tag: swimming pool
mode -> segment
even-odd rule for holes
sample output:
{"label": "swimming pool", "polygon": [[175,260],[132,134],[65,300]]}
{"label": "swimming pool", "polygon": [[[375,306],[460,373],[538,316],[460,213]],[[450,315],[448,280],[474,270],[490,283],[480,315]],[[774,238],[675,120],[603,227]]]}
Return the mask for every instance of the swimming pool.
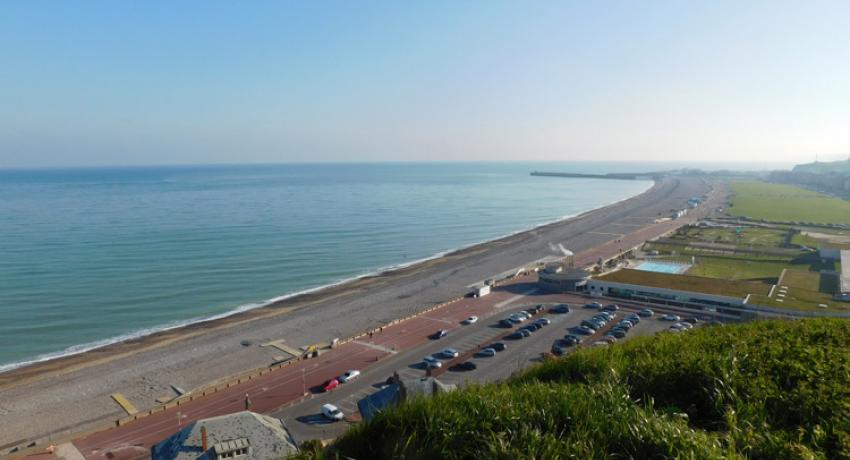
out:
{"label": "swimming pool", "polygon": [[689,264],[669,262],[655,261],[643,261],[634,267],[634,269],[660,273],[675,274],[679,274],[683,273],[689,269],[691,265]]}

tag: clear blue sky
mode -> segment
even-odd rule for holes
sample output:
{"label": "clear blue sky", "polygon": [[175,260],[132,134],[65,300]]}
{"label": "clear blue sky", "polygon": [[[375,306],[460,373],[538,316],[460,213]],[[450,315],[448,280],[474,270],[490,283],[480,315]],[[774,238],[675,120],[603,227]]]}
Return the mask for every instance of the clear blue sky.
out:
{"label": "clear blue sky", "polygon": [[420,160],[589,160],[802,161],[850,154],[850,2],[673,2],[437,2],[398,2],[68,1],[12,0],[0,3],[0,166],[103,165],[180,163]]}

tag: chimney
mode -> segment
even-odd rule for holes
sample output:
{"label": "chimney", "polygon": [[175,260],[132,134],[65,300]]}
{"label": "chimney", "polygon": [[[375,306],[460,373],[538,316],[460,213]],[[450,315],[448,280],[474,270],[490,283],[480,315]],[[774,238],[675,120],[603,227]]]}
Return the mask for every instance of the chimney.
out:
{"label": "chimney", "polygon": [[205,426],[201,426],[201,430],[202,452],[206,452],[208,449],[208,442],[207,431]]}

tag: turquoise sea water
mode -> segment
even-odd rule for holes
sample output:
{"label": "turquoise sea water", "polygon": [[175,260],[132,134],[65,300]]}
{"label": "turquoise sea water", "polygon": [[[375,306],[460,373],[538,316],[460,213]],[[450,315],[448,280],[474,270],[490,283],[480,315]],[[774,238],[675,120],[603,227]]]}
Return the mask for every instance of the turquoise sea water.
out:
{"label": "turquoise sea water", "polygon": [[0,371],[23,363],[76,352],[113,341],[261,305],[268,300],[389,267],[409,263],[446,251],[515,232],[627,198],[649,188],[650,182],[530,177],[530,170],[564,170],[584,172],[633,171],[635,165],[488,163],[468,164],[364,164],[0,170]]}

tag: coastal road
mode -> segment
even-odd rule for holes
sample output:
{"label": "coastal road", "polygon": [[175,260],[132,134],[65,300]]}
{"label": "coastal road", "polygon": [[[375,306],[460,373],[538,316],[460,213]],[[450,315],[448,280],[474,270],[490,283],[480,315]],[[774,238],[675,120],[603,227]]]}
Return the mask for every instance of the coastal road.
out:
{"label": "coastal road", "polygon": [[[153,445],[195,420],[244,410],[246,393],[251,401],[251,411],[271,413],[285,421],[297,441],[338,436],[348,427],[346,423],[328,424],[318,416],[320,406],[328,401],[337,405],[347,414],[357,415],[357,400],[378,390],[379,384],[396,371],[403,379],[424,376],[426,371],[418,365],[425,356],[434,355],[448,346],[461,351],[461,357],[446,361],[445,367],[434,374],[447,383],[484,382],[501,379],[537,360],[542,352],[548,351],[553,341],[564,336],[570,329],[598,312],[580,306],[589,299],[585,296],[543,293],[535,288],[533,274],[517,278],[495,290],[493,294],[479,299],[465,299],[388,327],[369,338],[348,342],[314,359],[307,360],[224,390],[140,419],[123,426],[75,439],[72,444],[88,460],[125,460],[146,456]],[[526,340],[502,340],[510,330],[493,326],[511,312],[541,303],[548,304],[570,302],[574,311],[567,314],[547,314],[553,323]],[[448,367],[465,359],[480,347],[497,340],[505,342],[509,349],[493,358],[470,358],[481,364],[481,369],[468,373],[448,371]],[[322,383],[350,369],[362,370],[359,378],[328,393],[318,392]],[[439,328],[449,330],[448,337],[434,341],[428,337]],[[470,315],[480,316],[477,323],[467,326],[461,322]],[[641,322],[633,335],[655,323],[650,320]],[[605,331],[599,331],[595,336],[585,342],[590,343]]]}
{"label": "coastal road", "polygon": [[[94,429],[124,415],[108,395],[120,391],[141,411],[157,406],[156,398],[173,393],[172,386],[191,389],[245,370],[268,366],[278,352],[255,344],[284,339],[292,348],[328,340],[334,337],[348,337],[417,312],[467,292],[470,285],[545,257],[558,256],[551,248],[559,244],[576,252],[577,264],[591,263],[692,221],[715,206],[709,205],[676,221],[653,223],[657,218],[668,216],[671,209],[682,209],[688,197],[709,193],[711,185],[699,178],[679,177],[662,179],[647,193],[575,218],[469,248],[424,263],[283,301],[278,304],[222,320],[158,334],[142,340],[116,345],[74,357],[14,371],[0,376],[0,455],[34,440],[42,444]],[[344,370],[353,363],[394,354],[373,346],[354,343],[338,351],[334,350],[321,358],[329,361],[324,365],[302,371],[319,379]],[[267,382],[251,390],[263,392],[253,408],[270,408],[291,396],[292,386],[302,382],[301,367],[316,364],[308,361],[292,367],[299,375],[276,376],[289,382],[284,390]],[[186,411],[186,421],[196,414],[204,417],[237,409],[245,394],[206,407]],[[102,441],[107,435],[95,434],[80,442],[88,456],[107,451]],[[407,334],[399,336],[376,345],[406,347]],[[161,430],[148,439],[177,428],[177,416],[172,414],[173,427],[163,420]],[[433,328],[441,319],[429,318],[416,328]],[[137,442],[136,452],[146,444]],[[722,204],[722,193],[715,200]]]}

